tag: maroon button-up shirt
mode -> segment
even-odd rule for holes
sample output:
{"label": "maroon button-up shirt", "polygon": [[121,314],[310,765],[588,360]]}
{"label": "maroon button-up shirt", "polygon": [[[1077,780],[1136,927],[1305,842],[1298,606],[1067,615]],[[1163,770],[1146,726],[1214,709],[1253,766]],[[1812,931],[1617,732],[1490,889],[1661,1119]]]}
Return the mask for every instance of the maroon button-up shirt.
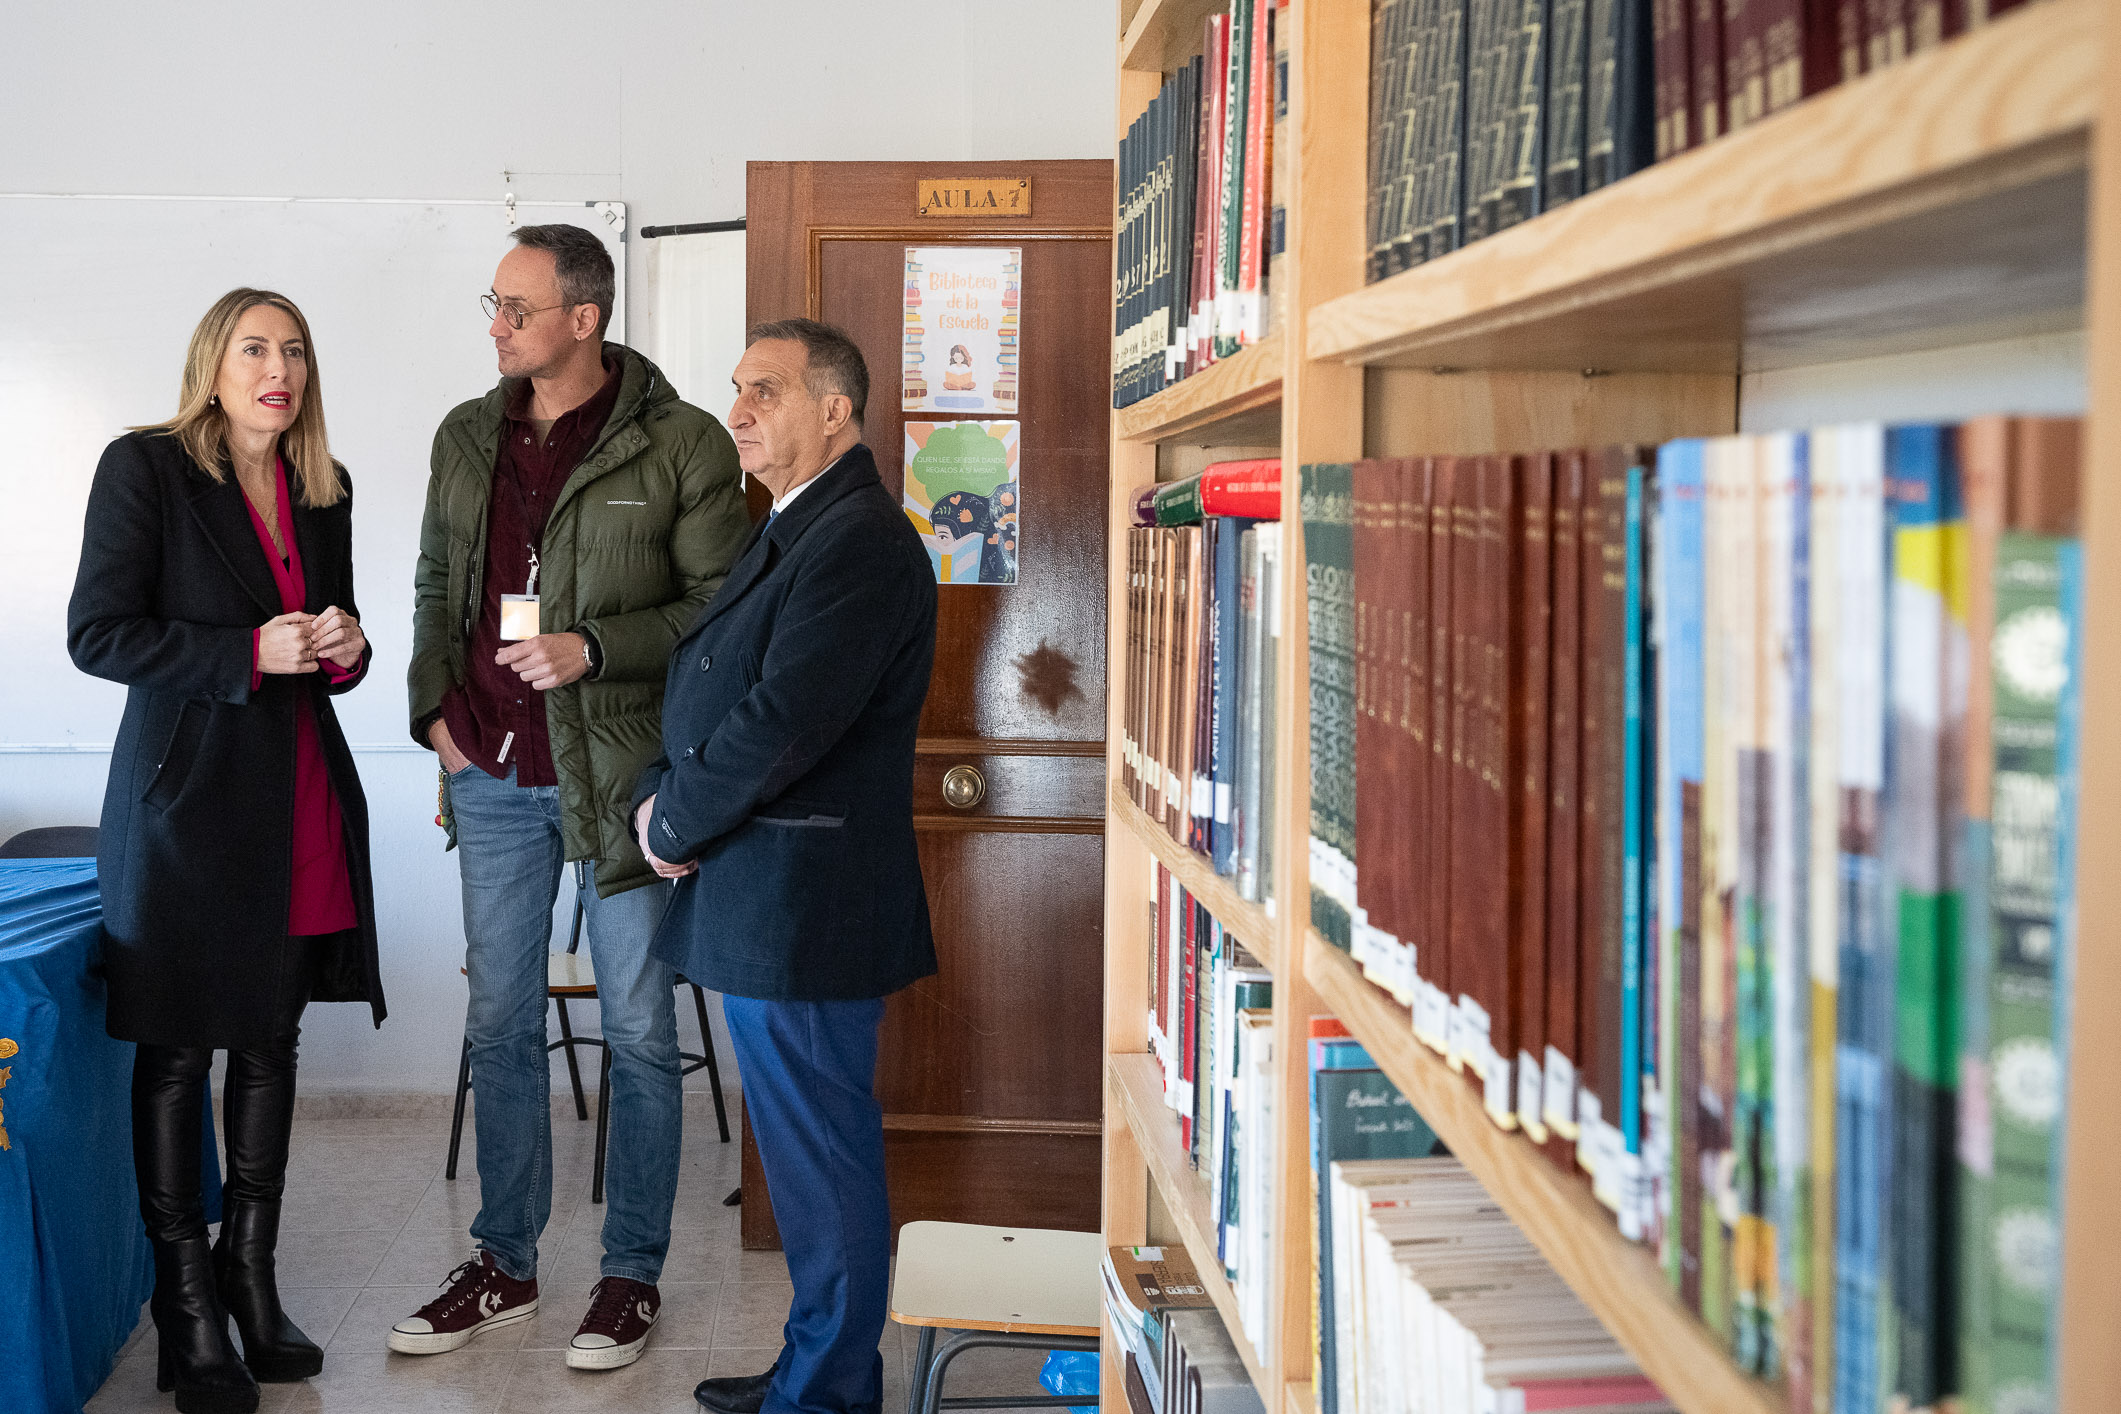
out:
{"label": "maroon button-up shirt", "polygon": [[[607,357],[605,384],[586,402],[556,420],[542,440],[529,416],[533,388],[526,379],[511,398],[505,411],[489,503],[489,529],[481,610],[467,647],[466,680],[443,696],[442,716],[458,749],[486,773],[502,779],[513,765],[519,787],[556,785],[543,697],[510,667],[499,665],[501,596],[525,592],[534,548],[540,546],[551,508],[573,471],[597,441],[618,399],[622,367]],[[541,610],[540,632],[564,632],[574,626],[552,623]]]}

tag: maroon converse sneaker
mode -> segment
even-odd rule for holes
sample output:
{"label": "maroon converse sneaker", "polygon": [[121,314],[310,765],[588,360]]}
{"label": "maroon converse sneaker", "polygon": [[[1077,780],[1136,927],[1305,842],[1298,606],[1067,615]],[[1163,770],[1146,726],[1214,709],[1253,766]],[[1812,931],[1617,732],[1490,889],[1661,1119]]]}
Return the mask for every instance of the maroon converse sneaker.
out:
{"label": "maroon converse sneaker", "polygon": [[633,1363],[644,1351],[651,1329],[661,1312],[658,1287],[623,1277],[603,1277],[592,1290],[590,1306],[566,1353],[566,1364],[573,1368],[591,1370],[616,1369]]}
{"label": "maroon converse sneaker", "polygon": [[538,1309],[537,1281],[518,1281],[501,1272],[490,1253],[482,1250],[476,1258],[459,1266],[443,1281],[444,1293],[406,1319],[395,1324],[386,1337],[389,1349],[404,1354],[435,1354],[458,1349],[484,1331],[531,1318]]}

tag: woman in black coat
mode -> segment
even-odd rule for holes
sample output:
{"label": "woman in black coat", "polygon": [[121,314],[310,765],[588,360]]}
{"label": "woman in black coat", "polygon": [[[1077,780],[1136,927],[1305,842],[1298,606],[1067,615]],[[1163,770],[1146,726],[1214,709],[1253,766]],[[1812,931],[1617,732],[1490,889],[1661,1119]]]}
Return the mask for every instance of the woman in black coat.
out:
{"label": "woman in black coat", "polygon": [[[300,1380],[321,1370],[322,1354],[280,1310],[273,1264],[293,1108],[299,1019],[308,1001],[367,1001],[379,1026],[385,1013],[378,971],[364,795],[329,698],[359,683],[371,658],[352,594],[349,482],[328,453],[309,328],[294,304],[273,292],[239,289],[218,300],[193,333],[176,417],[117,439],[105,452],[94,479],[68,629],[70,654],[82,670],[129,686],[102,811],[98,867],[105,922],[110,1035],[138,1043],[133,1085],[134,1157],[157,1276],[151,1310],[160,1343],[160,1384],[187,1414],[245,1414],[257,1406],[256,1380]],[[221,1236],[209,1251],[199,1185],[203,1085],[215,1048],[229,1050],[224,1105],[228,1168]],[[225,1329],[232,1313],[243,1342],[239,1359]]]}

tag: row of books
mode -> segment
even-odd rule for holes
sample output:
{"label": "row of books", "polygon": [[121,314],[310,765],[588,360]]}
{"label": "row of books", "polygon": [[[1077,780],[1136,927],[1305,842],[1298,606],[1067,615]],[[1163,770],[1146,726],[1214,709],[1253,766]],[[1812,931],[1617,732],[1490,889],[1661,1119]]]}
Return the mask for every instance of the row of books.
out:
{"label": "row of books", "polygon": [[1112,405],[1125,407],[1262,339],[1280,323],[1276,302],[1284,253],[1288,109],[1288,0],[1230,0],[1228,11],[1207,17],[1202,52],[1172,75],[1120,142]]}
{"label": "row of books", "polygon": [[1649,165],[1742,127],[1820,91],[1983,23],[2023,0],[1372,0],[1366,278],[1377,281],[1507,228]]}
{"label": "row of books", "polygon": [[1231,878],[1244,899],[1267,900],[1273,897],[1274,723],[1280,626],[1278,583],[1281,562],[1279,461],[1218,463],[1192,478],[1142,488],[1134,499],[1134,525],[1128,532],[1127,670],[1121,782],[1134,801],[1177,840],[1210,859],[1217,873]]}
{"label": "row of books", "polygon": [[1264,1414],[1264,1405],[1188,1254],[1180,1247],[1109,1247],[1101,1269],[1104,1302],[1125,1361],[1123,1383],[1131,1414]]}
{"label": "row of books", "polygon": [[1336,1305],[1343,1362],[1337,1408],[1362,1414],[1522,1414],[1529,1409],[1607,1414],[1671,1414],[1671,1407],[1625,1351],[1454,1157],[1334,1162],[1329,1203],[1334,1215]]}
{"label": "row of books", "polygon": [[1728,1338],[1742,1368],[1788,1379],[1793,1409],[1868,1414],[1887,1406],[2025,1409],[2047,1389],[2060,1113],[2056,976],[2067,964],[2079,426],[2072,420],[1991,418],[1956,427],[1862,425],[1641,447],[1304,467],[1301,497],[1309,598],[1312,922],[1411,1010],[1414,1033],[1482,1088],[1490,1117],[1585,1171],[1628,1237],[1658,1242],[1682,1300]]}
{"label": "row of books", "polygon": [[1193,1167],[1206,1173],[1216,1226],[1217,1255],[1236,1294],[1242,1327],[1255,1349],[1264,1349],[1275,1306],[1272,1276],[1272,1157],[1274,1110],[1272,1005],[1273,985],[1269,971],[1160,862],[1152,867],[1148,1030],[1151,1050],[1163,1064],[1165,1102],[1178,1116],[1181,1139]]}

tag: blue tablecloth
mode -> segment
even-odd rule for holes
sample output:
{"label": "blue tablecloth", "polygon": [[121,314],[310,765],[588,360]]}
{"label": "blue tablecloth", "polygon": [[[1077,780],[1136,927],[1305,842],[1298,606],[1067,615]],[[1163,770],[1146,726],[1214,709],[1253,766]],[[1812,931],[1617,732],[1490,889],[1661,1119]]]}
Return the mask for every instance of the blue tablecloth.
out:
{"label": "blue tablecloth", "polygon": [[[130,1084],[134,1047],[105,1035],[105,986],[99,967],[103,933],[93,859],[0,860],[0,1137],[0,1353],[0,1410],[78,1411],[106,1379],[152,1288],[152,1261],[139,1214],[131,1149]],[[205,1155],[209,1220],[219,1217],[219,1168],[208,1107]]]}

